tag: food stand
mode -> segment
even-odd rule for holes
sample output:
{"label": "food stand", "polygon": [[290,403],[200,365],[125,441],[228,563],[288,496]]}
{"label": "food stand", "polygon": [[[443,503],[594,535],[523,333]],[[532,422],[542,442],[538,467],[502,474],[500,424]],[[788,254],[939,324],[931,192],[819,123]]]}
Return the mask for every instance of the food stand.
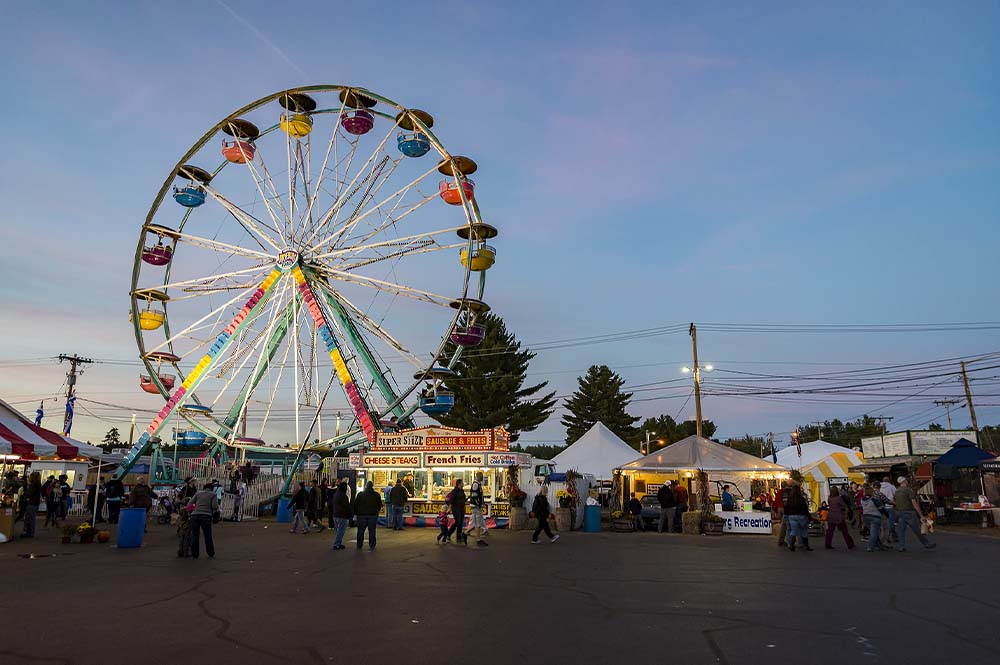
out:
{"label": "food stand", "polygon": [[462,479],[467,492],[477,472],[482,472],[487,523],[489,527],[506,526],[510,513],[510,506],[503,495],[503,473],[510,466],[530,466],[531,455],[510,451],[510,436],[503,427],[473,432],[447,427],[430,426],[389,432],[378,432],[370,450],[351,454],[349,465],[357,470],[357,489],[361,490],[368,481],[373,482],[375,488],[385,499],[386,489],[400,480],[410,496],[403,511],[407,526],[432,526],[456,480]]}
{"label": "food stand", "polygon": [[664,482],[679,483],[688,490],[692,510],[697,504],[695,482],[699,470],[708,473],[710,485],[730,484],[737,499],[737,511],[722,512],[719,505],[716,514],[724,519],[723,531],[727,533],[771,534],[771,513],[752,509],[752,498],[776,488],[790,474],[787,468],[697,436],[693,435],[621,467],[623,498],[627,499],[633,491],[638,499],[649,494],[655,496]]}

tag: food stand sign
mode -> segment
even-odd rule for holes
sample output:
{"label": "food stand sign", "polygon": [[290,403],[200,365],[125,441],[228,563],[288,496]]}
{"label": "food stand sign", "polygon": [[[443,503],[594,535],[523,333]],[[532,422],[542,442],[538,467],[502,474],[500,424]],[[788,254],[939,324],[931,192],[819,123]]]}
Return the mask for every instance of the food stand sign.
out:
{"label": "food stand sign", "polygon": [[487,456],[487,461],[486,465],[489,467],[508,467],[516,465],[526,465],[530,463],[530,460],[527,461],[523,458],[526,456],[515,453],[489,453]]}
{"label": "food stand sign", "polygon": [[361,459],[362,455],[359,453],[350,453],[348,457],[348,467],[351,469],[358,469],[361,465]]}
{"label": "food stand sign", "polygon": [[373,447],[379,450],[421,450],[426,446],[427,430],[414,430],[410,431],[397,433],[378,433]]}
{"label": "food stand sign", "polygon": [[887,434],[881,437],[884,450],[885,457],[900,456],[905,456],[910,454],[909,447],[909,436],[907,431],[893,434]]}
{"label": "food stand sign", "polygon": [[867,459],[884,457],[885,455],[881,436],[874,437],[862,438],[861,442],[863,455]]}
{"label": "food stand sign", "polygon": [[412,468],[421,466],[421,455],[418,453],[402,454],[368,453],[361,456],[361,465],[364,467],[397,467]]}
{"label": "food stand sign", "polygon": [[954,443],[961,438],[965,438],[977,444],[976,432],[972,431],[912,431],[910,435],[912,454],[917,455],[938,455],[948,452]]}
{"label": "food stand sign", "polygon": [[425,453],[424,458],[426,467],[486,467],[486,453],[446,452],[441,453]]}
{"label": "food stand sign", "polygon": [[490,438],[488,434],[453,434],[445,433],[440,435],[428,435],[426,438],[426,446],[429,448],[456,448],[470,450],[487,450],[491,448],[490,442]]}
{"label": "food stand sign", "polygon": [[757,511],[748,513],[732,512],[715,513],[724,520],[723,533],[751,534],[772,534],[772,519],[770,513]]}

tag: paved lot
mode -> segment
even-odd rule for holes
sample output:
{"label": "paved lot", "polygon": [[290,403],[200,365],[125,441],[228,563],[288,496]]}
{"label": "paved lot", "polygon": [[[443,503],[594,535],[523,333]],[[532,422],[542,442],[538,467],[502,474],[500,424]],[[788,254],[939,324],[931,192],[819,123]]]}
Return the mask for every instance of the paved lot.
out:
{"label": "paved lot", "polygon": [[[0,661],[6,665],[62,663],[84,664],[145,663],[366,663],[649,663],[669,660],[681,663],[888,663],[993,662],[1000,654],[1000,539],[939,533],[937,550],[875,553],[842,550],[789,553],[762,537],[694,537],[647,534],[567,534],[556,544],[529,545],[526,533],[493,532],[489,548],[436,547],[433,530],[381,531],[377,551],[330,551],[330,533],[291,536],[281,524],[224,524],[217,532],[218,558],[195,561],[176,559],[170,528],[153,526],[142,550],[118,550],[101,544],[61,546],[54,531],[35,542],[0,545],[3,597],[0,603]],[[60,556],[24,559],[30,553]],[[54,615],[53,600],[63,609]]]}

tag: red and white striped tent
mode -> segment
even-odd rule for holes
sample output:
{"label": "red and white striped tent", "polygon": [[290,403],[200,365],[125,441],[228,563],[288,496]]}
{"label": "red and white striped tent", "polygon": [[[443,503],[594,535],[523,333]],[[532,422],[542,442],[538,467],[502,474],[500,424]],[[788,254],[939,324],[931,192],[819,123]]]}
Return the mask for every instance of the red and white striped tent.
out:
{"label": "red and white striped tent", "polygon": [[65,436],[36,425],[0,399],[0,455],[16,455],[22,459],[57,458],[70,459],[85,457],[97,459],[101,452],[100,448]]}

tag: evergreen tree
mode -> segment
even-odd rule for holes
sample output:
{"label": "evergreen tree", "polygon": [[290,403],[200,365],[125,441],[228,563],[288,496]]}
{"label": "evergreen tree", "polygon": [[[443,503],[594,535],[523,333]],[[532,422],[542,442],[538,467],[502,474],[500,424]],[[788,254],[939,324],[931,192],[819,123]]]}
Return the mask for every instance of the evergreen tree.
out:
{"label": "evergreen tree", "polygon": [[602,422],[608,429],[627,442],[635,442],[638,429],[632,425],[640,419],[629,415],[626,410],[633,394],[620,391],[625,381],[605,365],[589,367],[586,376],[578,378],[579,388],[566,403],[568,414],[562,418],[562,423],[567,429],[566,444],[572,444],[591,428],[598,421]]}
{"label": "evergreen tree", "polygon": [[117,427],[112,427],[106,434],[102,442],[99,447],[108,451],[114,448],[123,446],[123,444],[121,440],[119,431]]}
{"label": "evergreen tree", "polygon": [[[645,433],[650,431],[650,438],[665,442],[650,447],[652,452],[659,448],[681,440],[697,433],[697,428],[694,420],[689,420],[678,423],[669,415],[662,415],[657,417],[646,419],[640,427],[639,435],[633,445],[636,449],[640,449],[640,443],[645,442]],[[702,420],[703,437],[711,439],[717,430],[716,424],[710,420]]]}
{"label": "evergreen tree", "polygon": [[[477,323],[485,327],[486,334],[484,340],[478,347],[464,351],[454,369],[458,375],[445,383],[445,387],[455,393],[456,405],[447,415],[435,417],[441,424],[473,431],[500,426],[504,426],[511,435],[511,442],[516,441],[521,433],[533,431],[551,415],[555,403],[554,392],[535,397],[549,382],[524,387],[529,361],[537,355],[528,350],[523,350],[513,334],[507,330],[502,318],[490,312],[477,318]],[[456,348],[450,342],[445,353],[450,356]]]}

